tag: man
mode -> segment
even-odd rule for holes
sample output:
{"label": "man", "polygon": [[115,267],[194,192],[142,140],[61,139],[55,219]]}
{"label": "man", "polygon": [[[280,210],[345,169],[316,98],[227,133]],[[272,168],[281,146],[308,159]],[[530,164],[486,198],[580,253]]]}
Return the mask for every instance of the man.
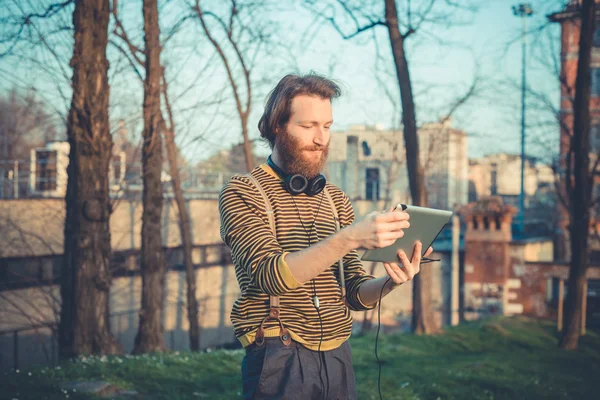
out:
{"label": "man", "polygon": [[[380,295],[384,296],[419,272],[421,245],[417,243],[411,261],[403,251],[399,252],[400,265],[384,263],[387,276],[376,278],[365,272],[356,250],[386,247],[394,243],[409,226],[409,215],[404,212],[371,213],[362,222],[354,222],[354,213],[348,197],[335,185],[326,183],[320,174],[326,162],[329,149],[330,129],[333,122],[331,100],[340,96],[339,86],[325,78],[312,74],[307,76],[289,75],[284,77],[270,94],[259,127],[262,137],[269,142],[272,152],[268,163],[255,168],[250,175],[233,177],[219,195],[222,240],[230,247],[241,294],[233,306],[231,317],[235,334],[247,351],[242,363],[243,398],[357,399],[349,342],[352,326],[351,310],[360,311],[376,308]],[[338,265],[343,271],[343,280],[340,275]]]}

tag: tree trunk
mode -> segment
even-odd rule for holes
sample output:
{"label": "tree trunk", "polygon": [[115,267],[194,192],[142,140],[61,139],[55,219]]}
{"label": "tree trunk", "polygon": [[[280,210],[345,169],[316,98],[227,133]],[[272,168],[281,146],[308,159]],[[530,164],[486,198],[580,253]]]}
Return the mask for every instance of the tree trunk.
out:
{"label": "tree trunk", "polygon": [[247,124],[249,117],[241,115],[242,130],[244,146],[244,150],[246,165],[247,172],[251,172],[254,167],[254,162],[252,150],[252,145],[249,139]]}
{"label": "tree trunk", "polygon": [[166,82],[163,69],[163,84],[162,88],[169,120],[169,129],[166,128],[164,120],[162,120],[166,141],[167,153],[171,176],[171,180],[179,215],[179,228],[183,249],[187,288],[187,310],[190,327],[189,333],[190,347],[192,351],[200,351],[200,338],[199,311],[198,301],[196,295],[196,283],[197,279],[195,270],[192,259],[192,250],[193,242],[190,218],[186,207],[182,189],[177,159],[174,130],[175,126],[167,91]]}
{"label": "tree trunk", "polygon": [[[581,29],[574,104],[574,127],[570,147],[574,164],[573,173],[574,186],[570,199],[569,205],[571,217],[570,225],[571,263],[568,281],[568,291],[565,303],[563,333],[558,346],[565,349],[577,349],[581,325],[582,302],[584,294],[584,286],[589,259],[588,241],[590,221],[591,193],[593,178],[589,171],[590,91],[591,79],[590,74],[591,52],[595,21],[594,0],[583,0],[581,8]],[[571,180],[571,175],[566,177]]]}
{"label": "tree trunk", "polygon": [[161,180],[162,162],[162,152],[160,95],[161,79],[160,49],[157,0],[143,0],[145,55],[145,71],[143,116],[144,120],[142,157],[143,187],[142,239],[141,256],[142,290],[138,332],[135,339],[134,354],[165,350],[162,321],[164,298],[164,287],[166,270],[162,244],[161,222],[163,203],[163,193]]}
{"label": "tree trunk", "polygon": [[111,250],[109,220],[110,215],[109,182],[108,175],[113,143],[110,135],[108,114],[109,88],[107,73],[109,65],[106,54],[109,13],[109,1],[83,0],[76,2],[73,15],[74,31],[74,49],[71,64],[73,71],[72,85],[73,95],[67,123],[67,134],[70,146],[66,200],[66,214],[64,236],[64,261],[61,273],[61,307],[59,327],[59,356],[64,359],[83,354],[109,354],[122,353],[122,349],[111,333],[109,309],[109,292],[111,283],[110,258]]}
{"label": "tree trunk", "polygon": [[[385,16],[399,85],[403,115],[402,115],[404,139],[406,151],[406,159],[410,189],[413,205],[422,206],[427,206],[427,197],[424,182],[424,172],[420,160],[419,145],[418,141],[415,110],[408,64],[404,48],[404,39],[399,30],[399,22],[395,0],[385,0]],[[431,308],[430,291],[432,279],[432,273],[430,268],[424,268],[413,278],[413,304],[412,327],[413,332],[429,334],[438,332],[439,328],[435,322]]]}

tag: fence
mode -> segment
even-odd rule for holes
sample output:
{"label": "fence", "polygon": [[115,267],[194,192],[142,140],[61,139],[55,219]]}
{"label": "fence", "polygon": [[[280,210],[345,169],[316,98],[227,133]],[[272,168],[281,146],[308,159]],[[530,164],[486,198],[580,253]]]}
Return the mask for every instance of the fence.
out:
{"label": "fence", "polygon": [[[53,367],[57,365],[59,360],[58,349],[58,323],[48,323],[12,329],[0,330],[0,371],[23,369],[36,365],[41,365]],[[138,309],[110,313],[111,323],[111,331],[126,353],[130,353],[133,348],[134,340],[138,325]],[[201,338],[208,335],[208,339],[201,340],[201,348],[216,346],[230,346],[234,347],[238,344],[235,339],[232,328],[228,326],[223,327],[220,332],[211,332],[207,330],[203,330],[201,325]],[[189,350],[188,330],[171,329],[164,332],[164,338],[165,346],[170,350]],[[221,295],[205,297],[200,300],[206,302],[223,296],[237,296],[236,291]],[[185,315],[185,303],[178,302],[165,307],[175,306]],[[126,325],[122,322],[127,319]],[[221,339],[216,342],[215,338]]]}

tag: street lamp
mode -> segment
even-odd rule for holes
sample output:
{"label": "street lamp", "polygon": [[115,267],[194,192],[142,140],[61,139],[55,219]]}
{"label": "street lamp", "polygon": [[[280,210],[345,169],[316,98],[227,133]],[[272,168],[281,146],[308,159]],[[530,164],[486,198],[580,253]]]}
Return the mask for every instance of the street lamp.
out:
{"label": "street lamp", "polygon": [[526,18],[532,16],[533,12],[531,5],[528,3],[521,3],[512,7],[513,13],[514,15],[522,18],[522,75],[521,100],[522,104],[521,129],[521,169],[520,173],[521,179],[520,183],[519,212],[518,218],[519,230],[522,236],[524,233],[525,193],[524,186],[525,153],[525,110],[526,106],[525,101],[526,91]]}

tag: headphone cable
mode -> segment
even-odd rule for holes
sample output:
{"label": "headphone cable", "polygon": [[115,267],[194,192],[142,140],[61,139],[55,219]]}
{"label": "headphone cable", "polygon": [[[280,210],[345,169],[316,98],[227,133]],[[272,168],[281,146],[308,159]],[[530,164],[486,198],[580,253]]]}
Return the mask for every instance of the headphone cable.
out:
{"label": "headphone cable", "polygon": [[382,400],[381,387],[381,362],[378,356],[378,341],[381,323],[380,323],[381,304],[383,291],[388,282],[392,279],[389,276],[386,282],[382,286],[380,293],[378,305],[378,326],[376,335],[375,348],[375,354],[378,365],[378,391],[380,400]]}
{"label": "headphone cable", "polygon": [[[380,293],[378,305],[378,326],[376,335],[375,348],[375,355],[378,365],[378,391],[380,400],[382,400],[381,387],[381,362],[378,356],[378,341],[380,329],[381,323],[380,325],[381,304],[383,291],[385,287],[391,279],[389,276],[386,282],[382,286]],[[425,257],[421,260],[421,264],[425,264],[430,263],[436,261],[441,261],[438,259],[432,259]]]}

